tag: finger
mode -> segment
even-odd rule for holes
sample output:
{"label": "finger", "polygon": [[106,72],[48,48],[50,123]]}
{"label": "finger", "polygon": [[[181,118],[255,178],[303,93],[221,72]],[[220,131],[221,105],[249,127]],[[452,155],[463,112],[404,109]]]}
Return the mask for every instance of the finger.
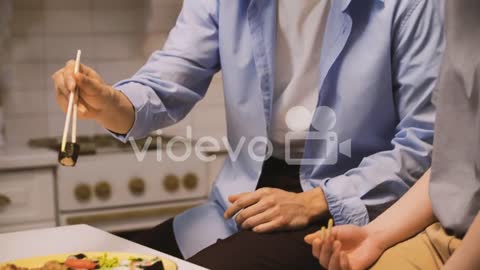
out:
{"label": "finger", "polygon": [[88,110],[86,105],[82,103],[79,102],[78,104],[78,108],[77,106],[79,112],[83,115],[88,113]]}
{"label": "finger", "polygon": [[229,196],[228,199],[231,203],[233,203],[239,199],[240,198],[246,195],[252,193],[250,192],[244,192],[246,193],[242,193]]}
{"label": "finger", "polygon": [[340,259],[341,245],[339,241],[335,241],[333,247],[333,252],[331,257],[330,260],[328,268],[330,270],[341,270],[340,265]]}
{"label": "finger", "polygon": [[91,119],[96,117],[99,111],[100,110],[96,109],[88,104],[82,97],[79,97],[78,110],[80,114],[79,113],[79,118],[82,119]]}
{"label": "finger", "polygon": [[304,239],[305,242],[309,244],[311,244],[314,239],[316,238],[325,239],[326,234],[325,231],[325,227],[323,226],[320,230],[312,234],[307,235]]}
{"label": "finger", "polygon": [[320,230],[316,232],[308,235],[304,237],[304,241],[308,244],[312,245],[312,241],[313,243],[314,239],[319,238],[320,240],[321,236],[321,232]]}
{"label": "finger", "polygon": [[316,258],[318,259],[322,248],[323,241],[321,239],[317,238],[315,238],[312,242],[312,255]]}
{"label": "finger", "polygon": [[273,220],[254,227],[253,230],[254,232],[259,233],[268,233],[276,231],[283,228],[283,225],[280,218],[278,218]]}
{"label": "finger", "polygon": [[94,117],[94,114],[92,114],[93,110],[89,109],[87,109],[91,107],[87,105],[83,99],[79,98],[78,105],[77,110],[78,108],[78,118],[81,119],[89,119]]}
{"label": "finger", "polygon": [[74,79],[75,61],[73,60],[69,60],[66,64],[63,70],[64,78],[64,83],[66,86],[67,90],[71,92],[75,90],[76,84],[75,77]]}
{"label": "finger", "polygon": [[244,225],[245,221],[255,216],[263,213],[269,210],[269,206],[261,200],[259,202],[244,209],[235,217],[235,219],[238,225],[239,224]]}
{"label": "finger", "polygon": [[328,266],[330,261],[333,250],[333,244],[332,237],[326,237],[320,255],[320,260],[324,265]]}
{"label": "finger", "polygon": [[231,218],[237,213],[241,210],[252,205],[256,203],[260,200],[260,195],[255,192],[254,192],[246,194],[237,200],[225,211],[224,216],[227,219]]}
{"label": "finger", "polygon": [[89,77],[92,77],[97,79],[100,78],[99,74],[94,70],[88,66],[81,63],[79,67],[79,72]]}
{"label": "finger", "polygon": [[93,96],[101,94],[101,91],[103,86],[100,82],[85,75],[80,73],[74,75],[75,80],[77,85],[80,90],[80,94],[83,95],[89,96]]}
{"label": "finger", "polygon": [[[56,99],[57,103],[62,111],[65,113],[67,111],[69,100],[69,95],[67,96],[63,95],[61,92],[57,92]],[[78,117],[81,119],[85,118],[86,115],[85,115],[88,111],[87,107],[88,107],[83,99],[79,98],[78,103],[78,109],[79,113]]]}
{"label": "finger", "polygon": [[350,270],[352,269],[347,255],[346,253],[342,251],[340,254],[340,269],[343,270]]}
{"label": "finger", "polygon": [[[242,224],[242,228],[246,230],[254,228],[272,221],[275,216],[274,214],[276,210],[272,209],[268,209],[267,211],[261,212],[260,213],[249,218],[244,222]],[[244,210],[239,214],[242,214]]]}
{"label": "finger", "polygon": [[57,95],[61,93],[62,94],[66,96],[71,92],[68,90],[66,85],[65,82],[63,70],[59,70],[52,75],[52,79],[54,83],[55,87],[55,91],[57,92]]}

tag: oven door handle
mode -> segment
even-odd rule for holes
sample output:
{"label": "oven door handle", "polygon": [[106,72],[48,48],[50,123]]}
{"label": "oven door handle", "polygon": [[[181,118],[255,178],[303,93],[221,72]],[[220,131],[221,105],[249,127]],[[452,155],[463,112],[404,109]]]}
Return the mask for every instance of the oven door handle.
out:
{"label": "oven door handle", "polygon": [[188,204],[190,205],[171,207],[140,210],[133,210],[114,213],[96,214],[80,216],[75,216],[66,218],[66,222],[68,225],[87,224],[94,224],[99,223],[112,222],[121,220],[136,219],[151,217],[167,216],[171,216],[179,214],[185,211],[194,207],[198,206],[200,204]]}

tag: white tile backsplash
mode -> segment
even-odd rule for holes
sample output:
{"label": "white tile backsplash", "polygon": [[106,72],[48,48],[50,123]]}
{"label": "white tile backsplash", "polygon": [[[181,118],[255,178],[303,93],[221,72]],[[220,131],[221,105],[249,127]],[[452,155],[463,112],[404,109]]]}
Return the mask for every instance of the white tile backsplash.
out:
{"label": "white tile backsplash", "polygon": [[215,106],[223,106],[224,102],[223,83],[221,73],[219,73],[213,77],[210,87],[206,94],[205,98],[201,101],[200,106],[207,106],[207,107],[212,105]]}
{"label": "white tile backsplash", "polygon": [[[48,136],[58,137],[62,134],[65,117],[56,104],[54,86],[50,77],[56,71],[64,66],[66,61],[73,58],[77,49],[83,49],[82,62],[96,69],[107,83],[113,83],[131,76],[144,64],[147,57],[155,50],[162,48],[169,31],[173,26],[182,4],[180,0],[14,0],[14,22],[12,26],[12,39],[8,41],[10,52],[3,55],[2,63],[11,63],[1,77],[7,79],[1,83],[8,87],[4,97],[6,136],[8,143],[23,144],[32,138],[40,138]],[[194,135],[199,136],[209,134],[217,135],[224,134],[223,97],[221,90],[221,81],[217,77],[212,84],[212,89],[191,114],[177,125],[163,130],[167,135],[185,135],[186,126],[194,126]],[[107,131],[92,121],[79,121],[78,135],[107,134]]]}
{"label": "white tile backsplash", "polygon": [[162,49],[168,37],[168,33],[156,32],[155,33],[151,33],[146,36],[144,43],[144,56],[148,58],[151,54],[157,50]]}
{"label": "white tile backsplash", "polygon": [[7,117],[5,123],[6,139],[9,145],[15,144],[16,145],[21,144],[25,144],[29,139],[36,138],[40,138],[48,136],[48,119],[46,115],[41,115],[36,113],[29,116],[15,117]]}
{"label": "white tile backsplash", "polygon": [[169,30],[169,26],[174,25],[177,17],[180,12],[182,4],[182,1],[174,0],[165,0],[161,1],[151,0],[150,3],[151,6],[147,9],[146,17],[147,19],[147,26],[146,30],[149,32],[164,32]]}
{"label": "white tile backsplash", "polygon": [[85,60],[94,58],[93,39],[91,36],[87,35],[70,36],[70,35],[61,35],[57,36],[49,36],[45,37],[45,52],[46,58],[49,62],[54,61],[62,61],[64,63],[71,59],[74,59],[76,55],[76,51],[81,48],[82,52],[82,58],[85,62]]}
{"label": "white tile backsplash", "polygon": [[12,31],[17,34],[23,35],[28,34],[43,34],[45,30],[45,26],[44,13],[37,10],[16,10],[14,13],[12,27]]}
{"label": "white tile backsplash", "polygon": [[92,29],[91,10],[45,10],[45,30],[47,34],[67,34],[71,36],[73,34],[86,34],[91,33]]}
{"label": "white tile backsplash", "polygon": [[[95,63],[96,71],[101,75],[105,82],[110,84],[114,84],[119,81],[129,78],[135,74],[144,63],[144,60],[140,58],[136,60],[112,61],[101,61]],[[115,66],[115,69],[112,69],[112,66]]]}
{"label": "white tile backsplash", "polygon": [[202,103],[197,105],[191,113],[192,117],[192,127],[196,138],[203,136],[213,135],[217,137],[222,135],[226,129],[225,111],[224,106],[220,105],[205,105]]}
{"label": "white tile backsplash", "polygon": [[45,78],[44,73],[46,66],[43,62],[37,62],[35,63],[20,63],[13,65],[12,69],[11,78],[10,90],[13,92],[23,91],[32,92],[40,92],[45,89],[46,83],[47,78]]}
{"label": "white tile backsplash", "polygon": [[50,10],[87,10],[91,8],[92,6],[92,1],[96,1],[94,0],[44,0],[44,5],[45,9]]}
{"label": "white tile backsplash", "polygon": [[49,87],[45,92],[47,108],[47,113],[50,114],[59,114],[63,115],[63,113],[57,104],[56,99],[56,91],[55,91],[52,86],[51,90]]}
{"label": "white tile backsplash", "polygon": [[144,36],[143,35],[133,34],[126,35],[118,34],[113,34],[111,35],[98,35],[93,38],[93,44],[94,48],[93,53],[93,57],[98,60],[130,59],[135,58],[142,56],[142,52]]}
{"label": "white tile backsplash", "polygon": [[170,12],[161,12],[167,8],[164,7],[154,10],[151,9],[146,12],[147,26],[147,32],[168,32],[175,23],[178,16],[179,12],[176,11],[176,7],[174,6],[170,9],[174,10]]}
{"label": "white tile backsplash", "polygon": [[45,60],[44,51],[44,36],[25,35],[23,36],[15,36],[12,40],[11,46],[12,54],[12,58],[15,63],[36,62],[41,62]]}
{"label": "white tile backsplash", "polygon": [[105,33],[109,34],[116,33],[127,33],[138,34],[144,32],[144,17],[145,9],[138,9],[126,10],[93,10],[93,32],[98,33]]}
{"label": "white tile backsplash", "polygon": [[51,103],[56,101],[55,100],[51,100],[51,97],[55,98],[54,83],[52,77],[53,74],[65,66],[65,61],[63,60],[59,60],[58,62],[52,61],[46,64],[46,68],[43,76],[46,78],[46,87],[47,95],[51,95],[48,97],[49,107],[49,112],[56,112],[56,110],[51,109],[50,106],[52,104],[57,104],[55,103]]}
{"label": "white tile backsplash", "polygon": [[44,0],[15,0],[13,1],[14,5],[14,9],[18,10],[21,9],[42,9],[44,4]]}
{"label": "white tile backsplash", "polygon": [[[146,1],[147,0],[94,0],[92,1],[93,9],[98,10],[113,10],[117,9],[124,10],[128,10],[133,8],[137,8],[140,6],[144,6]],[[163,0],[153,0],[156,1],[165,1]],[[174,0],[177,1],[179,0]]]}
{"label": "white tile backsplash", "polygon": [[45,105],[47,101],[46,91],[8,91],[5,96],[5,106],[7,114],[7,117],[30,116],[34,114],[40,114],[45,115],[47,111],[47,107]]}

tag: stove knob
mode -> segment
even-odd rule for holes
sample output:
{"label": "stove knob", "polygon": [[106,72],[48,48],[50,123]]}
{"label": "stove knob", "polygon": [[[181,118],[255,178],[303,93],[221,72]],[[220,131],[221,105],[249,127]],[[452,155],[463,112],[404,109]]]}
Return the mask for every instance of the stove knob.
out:
{"label": "stove knob", "polygon": [[79,202],[86,202],[90,200],[92,193],[91,188],[89,185],[85,184],[80,184],[76,186],[74,191],[75,197]]}
{"label": "stove knob", "polygon": [[142,195],[145,191],[145,182],[142,178],[136,177],[137,178],[132,178],[129,183],[129,187],[130,191],[132,194],[137,196]]}
{"label": "stove knob", "polygon": [[193,173],[189,173],[185,175],[183,179],[183,185],[186,189],[191,191],[196,189],[199,179],[197,175]]}
{"label": "stove knob", "polygon": [[98,198],[102,200],[108,200],[111,196],[111,187],[109,183],[105,181],[101,181],[103,182],[99,182],[95,187],[95,193]]}
{"label": "stove knob", "polygon": [[10,198],[6,195],[0,194],[0,209],[3,208],[7,207],[8,206],[12,203]]}
{"label": "stove knob", "polygon": [[178,177],[174,175],[167,175],[164,179],[163,181],[163,185],[166,191],[170,193],[176,192],[179,188],[180,186],[180,181]]}

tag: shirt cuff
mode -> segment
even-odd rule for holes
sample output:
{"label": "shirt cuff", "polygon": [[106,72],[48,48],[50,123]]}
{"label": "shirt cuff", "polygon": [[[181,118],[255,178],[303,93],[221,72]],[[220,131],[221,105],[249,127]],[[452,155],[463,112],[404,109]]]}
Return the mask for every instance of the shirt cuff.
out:
{"label": "shirt cuff", "polygon": [[145,136],[149,133],[148,126],[148,108],[147,104],[148,100],[148,95],[150,88],[146,86],[139,83],[130,82],[126,83],[121,82],[116,85],[112,86],[117,90],[121,92],[129,99],[133,106],[135,111],[135,117],[133,125],[127,134],[118,134],[111,131],[107,130],[113,137],[123,142],[123,143],[127,143],[130,138],[137,139]]}
{"label": "shirt cuff", "polygon": [[344,188],[338,184],[335,188],[335,177],[327,181],[323,180],[302,180],[301,182],[303,190],[307,191],[317,187],[322,188],[327,202],[330,213],[332,216],[336,225],[341,225],[350,224],[359,226],[363,226],[369,223],[369,217],[367,209],[360,197],[354,196],[343,198],[337,194]]}

